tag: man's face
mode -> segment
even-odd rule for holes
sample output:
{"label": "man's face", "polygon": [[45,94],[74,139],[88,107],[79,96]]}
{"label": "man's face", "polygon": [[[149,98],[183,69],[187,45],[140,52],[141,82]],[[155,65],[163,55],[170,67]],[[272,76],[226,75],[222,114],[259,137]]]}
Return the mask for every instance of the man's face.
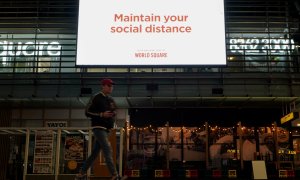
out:
{"label": "man's face", "polygon": [[102,92],[106,94],[111,94],[113,90],[113,85],[111,84],[104,84],[106,85],[102,85]]}

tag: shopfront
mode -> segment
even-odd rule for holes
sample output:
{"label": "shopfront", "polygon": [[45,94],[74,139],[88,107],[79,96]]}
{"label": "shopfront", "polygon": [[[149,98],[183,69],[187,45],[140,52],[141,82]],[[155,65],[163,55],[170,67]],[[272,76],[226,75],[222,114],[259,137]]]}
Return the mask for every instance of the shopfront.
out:
{"label": "shopfront", "polygon": [[[191,177],[205,178],[220,177],[230,177],[245,178],[253,175],[252,161],[264,161],[267,178],[283,176],[298,176],[299,170],[299,140],[300,132],[297,127],[288,127],[273,120],[282,115],[272,109],[264,111],[264,115],[260,114],[259,110],[245,110],[189,109],[157,109],[130,109],[127,122],[123,121],[124,128],[120,128],[110,137],[114,150],[114,157],[120,173],[135,177],[153,177],[168,176],[172,178]],[[1,138],[10,138],[8,161],[7,176],[11,178],[20,178],[31,179],[36,177],[45,176],[61,178],[73,178],[76,173],[89,153],[92,145],[92,134],[89,128],[66,127],[71,124],[75,125],[75,119],[70,121],[47,121],[46,127],[10,128],[0,128]],[[94,167],[89,173],[95,177],[104,177],[109,176],[103,170],[105,162],[100,156]],[[292,123],[297,124],[297,120]],[[239,117],[243,120],[238,121]]]}
{"label": "shopfront", "polygon": [[[155,176],[151,169],[169,169],[172,176],[185,177],[185,173],[192,171],[196,171],[198,177],[202,178],[213,177],[221,177],[226,178],[230,176],[242,178],[252,177],[253,173],[253,167],[252,163],[258,161],[263,161],[265,165],[265,170],[268,178],[274,178],[280,176],[279,172],[286,173],[286,177],[293,177],[300,168],[298,162],[296,146],[298,141],[297,137],[299,134],[296,129],[292,130],[290,127],[282,126],[275,119],[282,116],[274,110],[260,112],[259,110],[224,110],[200,109],[194,110],[180,109],[176,110],[172,109],[164,110],[165,114],[159,109],[150,110],[138,109],[131,110],[132,123],[129,129],[129,148],[126,168],[130,170],[141,170],[139,175],[144,176],[150,175]],[[147,122],[146,126],[142,126],[142,122]]]}

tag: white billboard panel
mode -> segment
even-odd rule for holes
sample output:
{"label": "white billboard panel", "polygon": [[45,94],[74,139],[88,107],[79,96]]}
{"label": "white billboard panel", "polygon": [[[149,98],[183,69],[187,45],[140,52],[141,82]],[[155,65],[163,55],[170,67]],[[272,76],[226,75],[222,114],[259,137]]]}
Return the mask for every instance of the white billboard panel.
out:
{"label": "white billboard panel", "polygon": [[224,4],[223,0],[212,0],[208,1],[194,0],[80,0],[79,13],[77,55],[77,65],[100,65],[104,66],[131,65],[135,66],[144,65],[158,66],[165,65],[226,65],[226,59],[225,33],[224,10]]}

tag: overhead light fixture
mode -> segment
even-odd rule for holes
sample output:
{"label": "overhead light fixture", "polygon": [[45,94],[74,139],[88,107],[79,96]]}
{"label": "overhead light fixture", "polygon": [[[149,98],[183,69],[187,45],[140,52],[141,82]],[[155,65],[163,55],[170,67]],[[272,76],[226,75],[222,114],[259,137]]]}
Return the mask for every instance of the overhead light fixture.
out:
{"label": "overhead light fixture", "polygon": [[17,131],[22,133],[26,133],[26,131],[22,130],[17,130]]}
{"label": "overhead light fixture", "polygon": [[66,130],[63,130],[65,133],[70,134],[70,131]]}
{"label": "overhead light fixture", "polygon": [[77,131],[83,134],[87,134],[87,133],[81,130],[79,130]]}
{"label": "overhead light fixture", "polygon": [[230,60],[234,60],[235,58],[231,56],[227,58]]}
{"label": "overhead light fixture", "polygon": [[10,134],[14,134],[14,132],[7,130],[0,130],[2,131]]}

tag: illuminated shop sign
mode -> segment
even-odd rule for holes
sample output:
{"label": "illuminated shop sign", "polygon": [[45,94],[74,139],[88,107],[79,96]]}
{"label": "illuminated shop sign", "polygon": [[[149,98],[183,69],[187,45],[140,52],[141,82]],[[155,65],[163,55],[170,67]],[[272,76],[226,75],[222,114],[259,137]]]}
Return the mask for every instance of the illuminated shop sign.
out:
{"label": "illuminated shop sign", "polygon": [[20,42],[4,41],[0,41],[0,59],[2,56],[2,62],[5,64],[7,57],[29,56],[35,56],[33,55],[40,56],[60,56],[61,52],[61,47],[60,43],[56,41],[49,42],[43,41],[45,42],[36,42],[32,41],[24,42]]}
{"label": "illuminated shop sign", "polygon": [[292,112],[286,115],[281,118],[281,124],[283,124],[289,121],[294,120],[299,117],[299,113],[297,112]]}
{"label": "illuminated shop sign", "polygon": [[247,39],[240,38],[236,39],[231,39],[229,40],[230,46],[230,51],[233,53],[245,53],[243,52],[250,53],[267,53],[267,51],[271,52],[272,53],[278,53],[283,54],[287,52],[286,50],[292,50],[295,48],[294,41],[293,39],[267,39],[249,38]]}
{"label": "illuminated shop sign", "polygon": [[18,43],[7,41],[0,41],[0,57],[7,56],[31,56],[35,55],[42,56],[48,55],[49,56],[59,56],[60,54],[61,46],[59,42],[36,42],[32,41],[26,42],[18,42]]}
{"label": "illuminated shop sign", "polygon": [[280,154],[289,154],[293,155],[297,154],[297,152],[293,150],[283,149],[279,149],[278,152]]}

